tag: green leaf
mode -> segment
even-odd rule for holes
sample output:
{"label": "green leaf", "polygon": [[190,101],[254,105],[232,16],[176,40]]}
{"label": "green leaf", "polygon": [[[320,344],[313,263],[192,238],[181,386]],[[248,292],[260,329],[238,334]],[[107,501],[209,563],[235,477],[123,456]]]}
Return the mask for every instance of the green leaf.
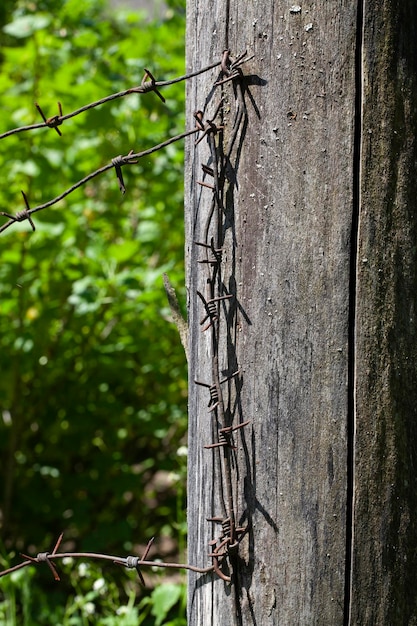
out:
{"label": "green leaf", "polygon": [[175,605],[181,597],[182,589],[181,585],[170,583],[165,583],[155,588],[151,595],[153,603],[151,611],[152,615],[156,617],[155,626],[160,626],[167,617],[169,612]]}
{"label": "green leaf", "polygon": [[126,241],[115,244],[110,245],[108,249],[108,255],[117,261],[117,262],[122,263],[127,261],[137,254],[139,247],[138,242],[134,241]]}
{"label": "green leaf", "polygon": [[40,168],[33,159],[28,159],[24,161],[15,161],[12,166],[11,171],[12,174],[23,173],[30,177],[34,177],[40,175]]}
{"label": "green leaf", "polygon": [[12,22],[3,27],[3,31],[7,34],[17,38],[25,38],[33,35],[36,31],[44,29],[50,24],[51,20],[49,16],[42,14],[35,14],[31,15],[27,15],[19,17]]}

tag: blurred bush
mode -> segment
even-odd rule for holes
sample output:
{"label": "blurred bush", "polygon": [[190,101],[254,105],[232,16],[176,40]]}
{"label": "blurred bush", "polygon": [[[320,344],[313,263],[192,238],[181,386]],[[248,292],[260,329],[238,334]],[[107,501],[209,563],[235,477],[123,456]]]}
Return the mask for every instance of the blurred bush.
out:
{"label": "blurred bush", "polygon": [[[53,206],[34,215],[36,231],[32,234],[28,221],[15,225],[0,236],[0,480],[3,487],[0,504],[2,566],[16,562],[18,550],[38,552],[50,548],[61,531],[65,531],[64,549],[103,551],[118,554],[135,552],[156,534],[157,556],[178,558],[185,532],[185,457],[176,453],[186,440],[186,362],[176,329],[171,325],[161,274],[166,271],[184,301],[182,145],[177,144],[123,169],[127,192],[121,196],[113,169]],[[129,12],[115,14],[98,0],[43,0],[15,2],[2,31],[0,86],[2,110],[0,131],[41,121],[33,102],[38,101],[47,116],[56,115],[58,100],[66,113],[106,95],[140,84],[145,66],[161,81],[184,73],[184,5],[177,1],[169,3],[164,19],[151,24],[143,16]],[[90,110],[62,124],[62,138],[54,130],[44,129],[16,135],[0,140],[0,209],[13,213],[23,208],[21,190],[27,194],[31,206],[47,201],[117,155],[146,149],[184,130],[184,84],[164,89],[165,105],[153,94],[134,94]],[[31,585],[39,584],[39,597],[54,585],[53,605],[64,608],[75,583],[59,587],[37,569]],[[112,582],[129,604],[133,588],[123,569]],[[60,623],[41,616],[32,604],[29,624]],[[64,623],[107,623],[95,614]],[[22,596],[13,614],[24,613]],[[163,623],[150,613],[146,624]],[[27,580],[27,569],[18,580]]]}

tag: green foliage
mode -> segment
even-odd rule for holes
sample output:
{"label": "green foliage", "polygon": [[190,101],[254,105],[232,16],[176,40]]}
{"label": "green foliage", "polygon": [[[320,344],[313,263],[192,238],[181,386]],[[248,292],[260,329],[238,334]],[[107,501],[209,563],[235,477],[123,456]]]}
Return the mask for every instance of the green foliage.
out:
{"label": "green foliage", "polygon": [[156,617],[155,626],[161,626],[172,608],[174,607],[181,598],[181,588],[178,584],[168,583],[167,584],[156,587],[152,594],[152,606],[151,613]]}
{"label": "green foliage", "polygon": [[[19,549],[48,550],[63,529],[67,549],[134,553],[153,535],[171,538],[175,550],[177,536],[184,537],[184,457],[176,453],[183,443],[186,427],[186,363],[177,333],[171,322],[161,277],[165,271],[184,299],[183,236],[182,145],[177,144],[123,169],[127,192],[122,198],[113,170],[94,180],[58,204],[34,215],[37,232],[31,233],[28,222],[17,224],[0,236],[0,484],[5,487],[0,502],[4,564],[10,563]],[[37,100],[48,117],[56,114],[58,100],[66,113],[106,95],[140,84],[145,66],[160,80],[184,73],[184,3],[170,2],[165,20],[151,25],[135,13],[112,14],[99,0],[46,0],[37,2],[20,2],[3,31],[0,80],[1,104],[0,131],[41,121],[33,103]],[[184,86],[180,84],[165,89],[166,105],[153,94],[127,96],[74,117],[61,125],[62,137],[49,128],[12,136],[0,142],[0,208],[13,213],[23,208],[21,190],[25,191],[32,206],[47,201],[117,155],[146,149],[183,130]],[[59,612],[75,582],[61,584],[57,620],[44,622],[39,614],[37,623],[112,624],[109,606],[103,606],[91,621],[75,612],[76,602],[72,600],[64,618]],[[162,624],[171,609],[163,597],[158,605],[153,597],[144,597],[142,609],[149,608],[144,624]],[[43,587],[37,591],[38,607],[47,606],[50,582],[36,571]],[[134,605],[116,624],[137,624],[138,606]],[[27,569],[17,577],[19,590],[26,589]],[[16,591],[22,616],[26,600]],[[119,590],[124,587],[120,578],[112,584]],[[129,606],[132,590],[124,591]]]}

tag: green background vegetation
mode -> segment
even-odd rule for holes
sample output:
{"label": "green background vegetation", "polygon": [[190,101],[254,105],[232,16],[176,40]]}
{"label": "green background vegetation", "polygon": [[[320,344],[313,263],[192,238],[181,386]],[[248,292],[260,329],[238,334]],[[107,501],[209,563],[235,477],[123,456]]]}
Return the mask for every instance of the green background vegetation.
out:
{"label": "green background vegetation", "polygon": [[[121,196],[113,169],[57,204],[35,215],[36,232],[32,233],[28,221],[15,225],[0,236],[0,521],[1,525],[0,564],[2,569],[20,561],[19,550],[31,554],[51,549],[61,531],[65,533],[61,550],[96,551],[120,555],[139,554],[151,536],[157,536],[151,558],[184,559],[185,515],[185,486],[186,378],[185,357],[170,316],[162,281],[165,271],[184,302],[182,144],[176,144],[122,170],[128,192]],[[161,81],[184,73],[184,2],[170,1],[164,19],[154,24],[135,13],[114,13],[98,0],[43,0],[3,3],[1,11],[0,83],[1,103],[0,131],[41,121],[33,102],[38,101],[47,117],[57,114],[57,100],[62,103],[64,114],[104,96],[140,84],[145,66]],[[21,189],[27,194],[31,206],[47,201],[119,154],[144,150],[184,130],[184,83],[164,89],[165,105],[154,94],[130,95],[75,117],[61,125],[62,137],[50,128],[15,135],[0,141],[0,209],[13,213],[23,208]],[[54,582],[47,567],[26,569],[0,580],[0,624],[157,624],[184,624],[184,576],[177,575],[158,587],[158,576],[152,572],[149,591],[138,590],[137,578],[120,567],[77,562],[58,565],[63,582]]]}

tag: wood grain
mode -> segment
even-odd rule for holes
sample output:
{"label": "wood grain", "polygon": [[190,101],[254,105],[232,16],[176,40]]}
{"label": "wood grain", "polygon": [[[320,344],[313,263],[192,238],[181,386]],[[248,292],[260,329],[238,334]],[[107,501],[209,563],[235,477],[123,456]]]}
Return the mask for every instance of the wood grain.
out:
{"label": "wood grain", "polygon": [[417,569],[417,492],[416,483],[417,453],[417,342],[415,313],[417,309],[417,145],[416,141],[417,129],[417,7],[414,1],[396,2],[385,0],[374,10],[365,11],[363,46],[363,111],[361,197],[358,257],[356,342],[356,422],[354,555],[352,577],[352,624],[417,624],[417,594],[415,580]]}
{"label": "wood grain", "polygon": [[[227,192],[224,268],[228,289],[236,294],[237,308],[224,324],[224,368],[234,358],[241,371],[241,388],[230,396],[236,419],[252,419],[239,442],[235,479],[239,520],[250,528],[241,545],[235,596],[224,581],[190,575],[189,625],[264,624],[376,624],[417,624],[417,493],[415,477],[417,462],[417,348],[416,333],[417,285],[417,112],[417,7],[413,0],[383,0],[379,5],[341,1],[303,2],[301,7],[284,2],[206,2],[195,0],[188,7],[188,70],[192,70],[219,57],[226,46],[236,55],[246,48],[255,58],[245,66],[249,121],[230,163],[235,176]],[[218,457],[201,449],[214,435],[203,392],[190,384],[189,560],[204,565],[212,528],[203,519],[218,512],[222,503]],[[188,144],[186,163],[186,217],[191,359],[190,378],[210,377],[210,345],[197,324],[200,314],[195,293],[201,282],[193,241],[200,236],[211,198],[196,186],[200,165],[209,154]],[[194,81],[188,88],[188,120],[196,109],[214,110],[213,74]],[[225,87],[226,141],[233,134],[234,97],[232,86]]]}

